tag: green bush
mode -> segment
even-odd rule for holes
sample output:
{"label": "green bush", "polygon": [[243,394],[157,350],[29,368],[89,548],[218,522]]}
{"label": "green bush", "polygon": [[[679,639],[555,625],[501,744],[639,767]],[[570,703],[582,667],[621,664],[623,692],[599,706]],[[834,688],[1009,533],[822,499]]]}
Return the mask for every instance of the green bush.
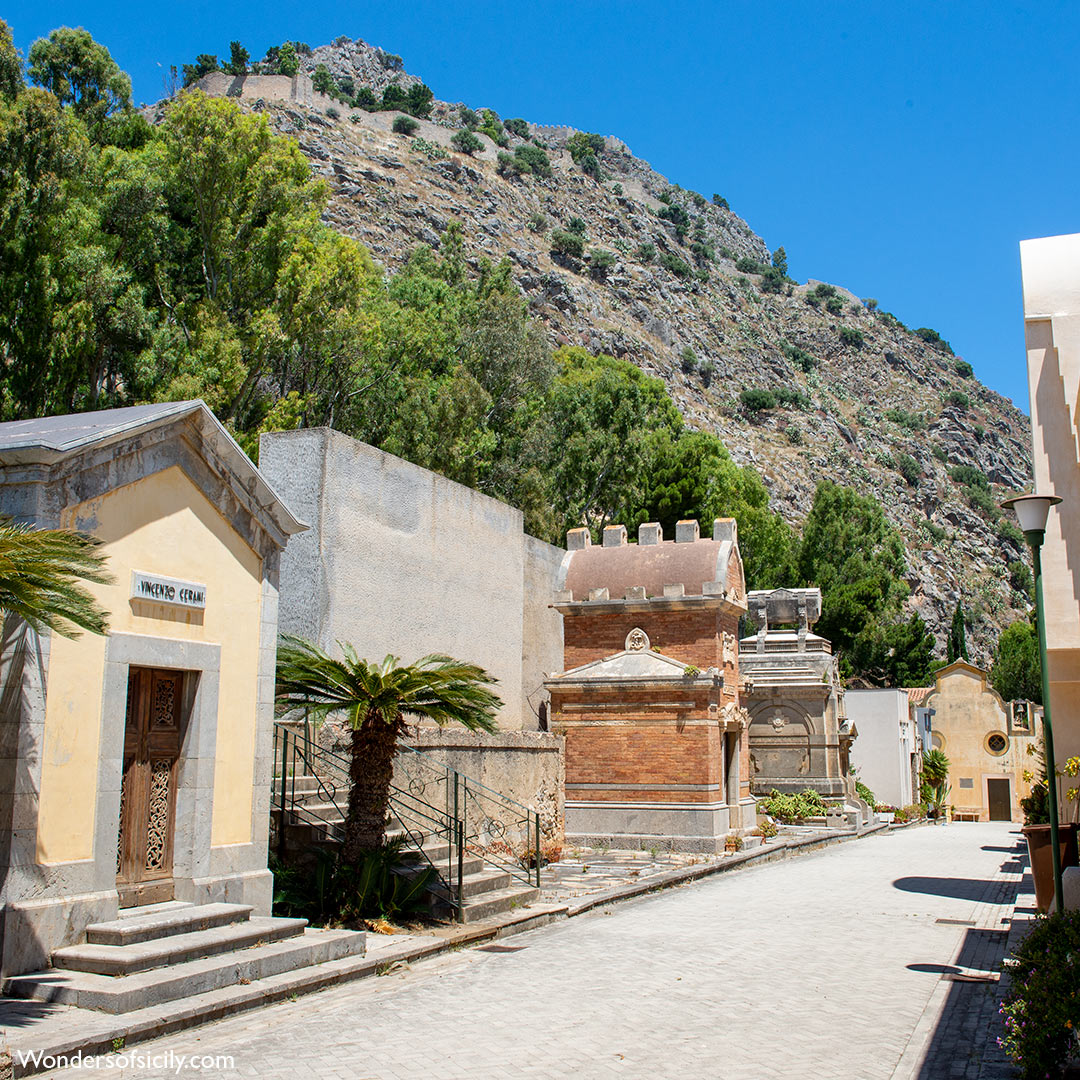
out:
{"label": "green bush", "polygon": [[584,252],[584,239],[576,233],[566,230],[559,229],[552,232],[551,237],[551,251],[560,256],[582,259]]}
{"label": "green bush", "polygon": [[765,267],[756,260],[747,256],[742,256],[735,262],[735,269],[741,273],[750,274],[760,274]]}
{"label": "green bush", "polygon": [[419,122],[406,114],[399,114],[394,120],[392,126],[392,132],[407,136],[412,136],[419,128]]}
{"label": "green bush", "polygon": [[996,529],[996,534],[999,539],[1012,543],[1018,547],[1023,548],[1026,542],[1023,532],[1019,528],[1012,520],[1003,517],[997,524]]}
{"label": "green bush", "polygon": [[1014,560],[1009,562],[1007,567],[1010,583],[1013,589],[1026,595],[1030,595],[1033,584],[1032,572],[1024,561]]}
{"label": "green bush", "polygon": [[953,390],[946,395],[946,403],[962,410],[966,410],[971,406],[970,397],[961,391]]}
{"label": "green bush", "polygon": [[645,263],[651,263],[655,259],[656,253],[655,244],[644,242],[638,245],[636,251],[638,259]]}
{"label": "green bush", "polygon": [[659,217],[672,223],[675,227],[676,233],[680,240],[685,237],[689,229],[690,218],[686,211],[680,206],[676,204],[672,204],[663,207],[658,213]]}
{"label": "green bush", "polygon": [[451,145],[460,152],[470,156],[483,149],[484,145],[480,138],[467,128],[459,131],[451,138]]}
{"label": "green bush", "polygon": [[430,115],[433,105],[434,97],[433,92],[426,84],[420,83],[411,85],[406,95],[405,111],[416,117],[425,118]]}
{"label": "green bush", "polygon": [[876,810],[879,808],[873,791],[861,781],[856,781],[856,794],[869,805],[872,810]]}
{"label": "green bush", "polygon": [[514,135],[522,139],[528,139],[530,134],[528,123],[524,119],[518,118],[504,120],[504,125],[505,129]]}
{"label": "green bush", "polygon": [[809,788],[798,794],[782,794],[774,788],[769,796],[758,801],[758,809],[784,824],[796,824],[812,817],[819,817],[826,815],[827,807],[820,794]]}
{"label": "green bush", "polygon": [[840,314],[843,309],[843,303],[835,287],[826,283],[819,283],[812,289],[808,291],[805,297],[807,303],[813,307],[823,306],[828,313],[836,315]]}
{"label": "green bush", "polygon": [[659,261],[661,266],[680,278],[688,278],[692,276],[693,272],[692,268],[683,260],[677,256],[669,252],[665,252],[660,255]]}
{"label": "green bush", "polygon": [[517,161],[527,166],[535,176],[548,177],[552,175],[551,163],[547,153],[541,148],[532,144],[525,144],[515,148],[514,155]]}
{"label": "green bush", "polygon": [[530,231],[540,234],[545,232],[548,224],[546,215],[541,212],[535,212],[530,216],[528,224]]}
{"label": "green bush", "polygon": [[931,346],[952,355],[953,351],[948,342],[943,339],[937,331],[927,327],[921,327],[914,331],[915,335]]}
{"label": "green bush", "polygon": [[896,458],[896,469],[908,484],[912,487],[916,487],[924,474],[923,468],[916,459],[905,453],[899,453]]}
{"label": "green bush", "polygon": [[729,209],[729,205],[728,200],[718,194],[714,193],[711,200],[714,205],[722,209],[727,210]]}
{"label": "green bush", "polygon": [[306,918],[314,924],[355,923],[365,919],[390,918],[416,914],[428,906],[427,890],[435,878],[435,870],[427,864],[421,866],[404,851],[404,839],[388,841],[383,848],[366,854],[355,863],[346,863],[338,853],[321,849],[316,851],[314,866],[306,867],[289,865],[273,859],[274,883],[273,912],[277,915]]}
{"label": "green bush", "polygon": [[763,267],[760,272],[761,276],[760,287],[762,292],[778,294],[782,291],[787,279],[785,275],[778,269],[774,267]]}
{"label": "green bush", "polygon": [[945,447],[938,443],[931,444],[931,452],[935,458],[942,463],[948,463],[948,452]]}
{"label": "green bush", "polygon": [[810,398],[802,392],[794,388],[784,385],[773,386],[771,392],[778,406],[789,408],[793,408],[805,411],[809,410],[812,405]]}
{"label": "green bush", "polygon": [[312,85],[314,90],[319,93],[326,95],[333,95],[336,89],[333,78],[328,68],[325,64],[319,64],[316,68],[312,76]]}
{"label": "green bush", "polygon": [[699,373],[705,386],[708,387],[710,386],[715,373],[715,364],[711,361],[707,361],[702,363],[699,369]]}
{"label": "green bush", "polygon": [[624,190],[621,183],[616,182],[612,184],[611,189],[612,192],[615,196],[620,197],[624,194]]}
{"label": "green bush", "polygon": [[990,491],[990,483],[984,473],[976,467],[967,465],[959,465],[952,468],[949,472],[951,479],[963,488],[974,488],[985,491]]}
{"label": "green bush", "polygon": [[865,343],[865,339],[863,334],[860,330],[845,326],[839,328],[838,337],[841,344],[847,347],[862,348]]}
{"label": "green bush", "polygon": [[745,410],[755,413],[775,408],[777,404],[776,398],[771,391],[761,388],[746,387],[741,390],[739,400]]}
{"label": "green bush", "polygon": [[921,526],[934,541],[939,543],[945,541],[948,535],[947,530],[929,519],[923,518],[920,522]]}
{"label": "green bush", "polygon": [[681,351],[680,357],[681,369],[685,374],[692,374],[698,369],[698,361],[697,356],[694,350],[691,346],[687,345]]}
{"label": "green bush", "polygon": [[789,424],[784,433],[788,443],[793,446],[799,446],[803,444],[804,440],[802,429],[794,424]]}
{"label": "green bush", "polygon": [[336,107],[330,106],[326,110],[326,115],[330,118],[335,120],[340,118],[340,111]]}
{"label": "green bush", "polygon": [[567,148],[574,162],[579,164],[590,155],[594,156],[599,154],[604,150],[605,144],[604,137],[594,133],[576,132],[567,140]]}
{"label": "green bush", "polygon": [[480,122],[480,117],[474,110],[466,106],[460,106],[458,110],[458,119],[462,126],[469,129],[473,129],[479,126]]}
{"label": "green bush", "polygon": [[1010,985],[1001,1006],[1005,1033],[999,1044],[1019,1068],[1024,1080],[1060,1076],[1076,1044],[1076,1031],[1080,1029],[1080,997],[1075,989],[1080,985],[1080,910],[1067,910],[1060,913],[1037,916],[1014,954]]}
{"label": "green bush", "polygon": [[963,360],[958,360],[954,366],[955,373],[963,378],[970,378],[974,374],[972,365],[968,362]]}
{"label": "green bush", "polygon": [[367,87],[362,87],[357,90],[352,102],[355,107],[363,109],[367,111],[376,111],[379,107],[379,103],[372,90]]}
{"label": "green bush", "polygon": [[925,418],[919,414],[911,413],[899,408],[890,408],[885,411],[886,418],[899,426],[912,431],[922,430],[925,426]]}
{"label": "green bush", "polygon": [[791,344],[785,344],[784,349],[785,355],[800,368],[804,373],[808,373],[814,369],[818,363],[817,359],[813,356],[799,347]]}
{"label": "green bush", "polygon": [[615,264],[616,258],[613,252],[602,249],[594,248],[588,252],[588,259],[591,273],[598,277],[604,277]]}
{"label": "green bush", "polygon": [[585,238],[587,234],[587,226],[583,219],[573,215],[569,220],[567,227],[568,231],[580,237]]}

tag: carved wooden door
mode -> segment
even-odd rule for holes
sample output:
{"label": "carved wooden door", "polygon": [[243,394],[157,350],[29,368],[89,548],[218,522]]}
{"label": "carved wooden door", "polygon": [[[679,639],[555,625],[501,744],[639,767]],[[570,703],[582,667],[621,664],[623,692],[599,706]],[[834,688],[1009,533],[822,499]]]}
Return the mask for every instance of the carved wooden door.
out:
{"label": "carved wooden door", "polygon": [[182,691],[184,672],[132,667],[129,672],[117,862],[117,886],[122,907],[160,902],[173,898],[172,868],[177,774],[182,735]]}

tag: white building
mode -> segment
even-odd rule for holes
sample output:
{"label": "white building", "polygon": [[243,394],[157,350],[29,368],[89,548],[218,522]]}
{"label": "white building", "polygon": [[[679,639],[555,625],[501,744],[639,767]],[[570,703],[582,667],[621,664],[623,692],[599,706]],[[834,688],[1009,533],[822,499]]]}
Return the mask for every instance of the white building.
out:
{"label": "white building", "polygon": [[903,807],[916,801],[921,741],[911,712],[907,691],[894,689],[856,690],[846,690],[847,713],[849,721],[859,733],[851,748],[851,761],[858,779],[873,791],[878,803]]}

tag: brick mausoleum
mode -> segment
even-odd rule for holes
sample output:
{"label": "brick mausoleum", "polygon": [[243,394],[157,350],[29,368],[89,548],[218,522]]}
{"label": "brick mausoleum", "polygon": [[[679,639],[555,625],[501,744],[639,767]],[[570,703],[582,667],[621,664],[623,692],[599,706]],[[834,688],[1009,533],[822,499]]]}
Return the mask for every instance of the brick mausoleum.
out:
{"label": "brick mausoleum", "polygon": [[754,827],[756,816],[749,786],[748,717],[739,706],[738,621],[746,611],[746,590],[734,519],[716,520],[711,538],[701,538],[697,521],[679,521],[674,541],[665,541],[658,523],[640,525],[637,544],[629,544],[624,525],[606,527],[602,546],[593,546],[587,529],[571,530],[555,607],[563,617],[565,672],[549,680],[552,730],[566,739],[566,831],[569,842],[711,851],[723,850],[725,835]]}

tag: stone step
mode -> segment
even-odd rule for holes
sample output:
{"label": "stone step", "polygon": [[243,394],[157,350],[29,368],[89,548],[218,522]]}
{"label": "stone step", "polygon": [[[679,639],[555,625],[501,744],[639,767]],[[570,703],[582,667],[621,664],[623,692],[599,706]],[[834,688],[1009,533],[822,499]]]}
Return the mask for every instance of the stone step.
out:
{"label": "stone step", "polygon": [[181,935],[248,920],[253,910],[252,906],[220,903],[200,905],[179,902],[168,902],[164,904],[141,908],[121,909],[116,920],[88,925],[86,932],[87,943],[95,945],[123,946],[176,935]]}
{"label": "stone step", "polygon": [[174,911],[195,906],[192,902],[172,900],[155,903],[124,908],[119,908],[117,918],[120,919],[135,918],[150,914],[158,914],[170,911]]}
{"label": "stone step", "polygon": [[304,919],[273,918],[261,917],[219,925],[205,929],[122,945],[108,944],[82,944],[64,947],[53,951],[51,958],[53,967],[62,969],[116,976],[124,976],[247,948],[272,941],[278,941],[302,935],[307,923]]}
{"label": "stone step", "polygon": [[484,893],[464,901],[461,917],[461,921],[467,923],[474,922],[518,908],[529,905],[539,897],[539,890],[534,887],[521,886]]}
{"label": "stone step", "polygon": [[363,956],[365,949],[365,933],[343,930],[313,930],[308,928],[302,936],[118,978],[89,972],[54,969],[8,978],[3,985],[3,992],[9,996],[86,1008],[112,1014],[125,1013],[228,987],[247,985],[258,980],[348,957]]}

